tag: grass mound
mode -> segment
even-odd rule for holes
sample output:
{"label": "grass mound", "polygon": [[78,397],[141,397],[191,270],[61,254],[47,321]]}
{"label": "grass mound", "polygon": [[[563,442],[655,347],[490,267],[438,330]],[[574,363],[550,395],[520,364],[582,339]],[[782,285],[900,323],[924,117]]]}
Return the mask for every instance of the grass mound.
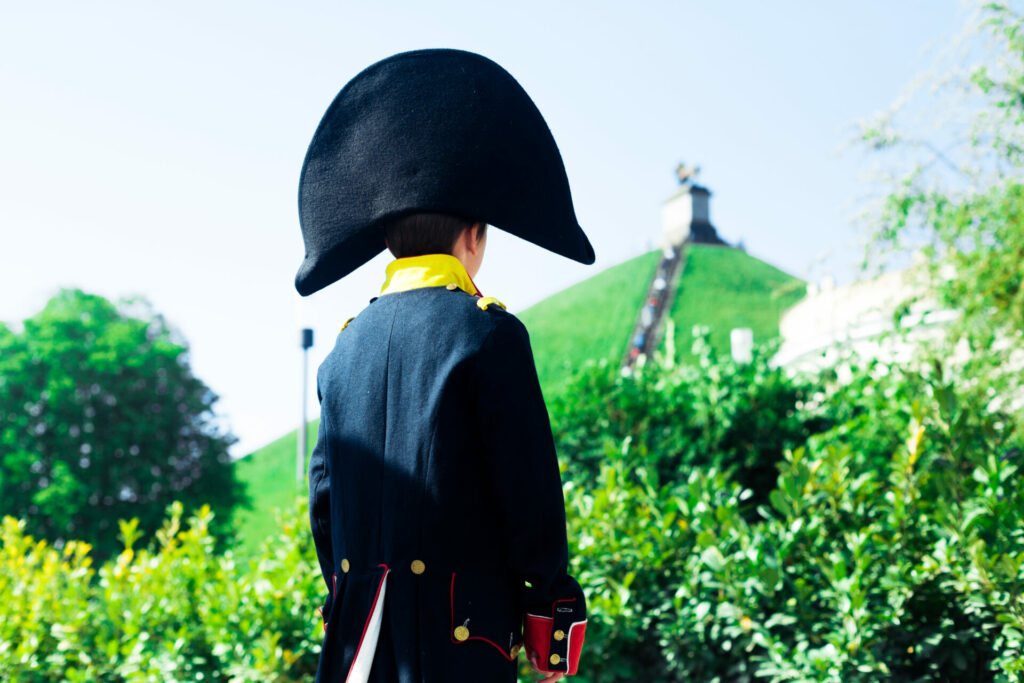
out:
{"label": "grass mound", "polygon": [[546,399],[560,392],[573,373],[584,361],[606,359],[617,361],[622,357],[660,256],[661,251],[652,251],[611,267],[586,280],[544,299],[518,314],[529,331],[539,377]]}
{"label": "grass mound", "polygon": [[[281,533],[275,518],[275,510],[292,508],[296,496],[308,494],[308,489],[297,485],[295,474],[295,467],[298,433],[296,429],[235,462],[237,478],[245,485],[251,501],[251,507],[245,508],[239,507],[235,512],[239,537],[238,553],[246,556],[255,554],[263,540]],[[307,424],[308,444],[311,451],[316,441],[320,419],[314,419]],[[308,457],[305,465],[308,470]]]}
{"label": "grass mound", "polygon": [[[698,324],[709,327],[711,348],[718,353],[730,353],[730,333],[733,328],[746,327],[752,328],[755,344],[760,344],[777,337],[779,333],[779,320],[783,311],[804,297],[806,287],[802,281],[742,251],[727,247],[708,245],[691,245],[687,247],[686,261],[669,315],[676,327],[678,340],[689,340],[692,327]],[[689,355],[688,343],[680,343],[680,350]]]}

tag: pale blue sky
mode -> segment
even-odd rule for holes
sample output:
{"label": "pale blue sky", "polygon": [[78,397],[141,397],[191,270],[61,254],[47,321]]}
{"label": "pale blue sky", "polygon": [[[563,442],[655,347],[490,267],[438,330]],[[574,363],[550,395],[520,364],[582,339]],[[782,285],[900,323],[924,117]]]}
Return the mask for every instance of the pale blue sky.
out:
{"label": "pale blue sky", "polygon": [[727,240],[744,239],[749,252],[793,274],[817,279],[829,271],[848,281],[859,253],[852,219],[868,191],[861,177],[877,160],[857,149],[840,152],[854,134],[855,122],[885,108],[959,31],[971,8],[957,2],[617,2],[249,2],[0,3],[0,320],[15,321],[36,312],[58,286],[76,286],[114,298],[143,293],[188,337],[195,371],[221,396],[220,410],[241,440],[235,455],[246,453],[298,424],[298,321],[307,320],[317,331],[311,369],[329,352],[339,323],[358,312],[379,289],[386,256],[299,305],[291,282],[303,254],[296,212],[296,186],[303,155],[320,116],[343,83],[367,65],[395,52],[424,47],[454,47],[481,52],[503,65],[523,84],[545,116],[563,153],[579,217],[597,252],[596,266],[580,266],[494,230],[477,284],[516,311],[580,279],[648,249],[660,233],[660,203],[675,187],[673,169],[679,160],[702,165],[701,182],[712,190],[711,218]]}

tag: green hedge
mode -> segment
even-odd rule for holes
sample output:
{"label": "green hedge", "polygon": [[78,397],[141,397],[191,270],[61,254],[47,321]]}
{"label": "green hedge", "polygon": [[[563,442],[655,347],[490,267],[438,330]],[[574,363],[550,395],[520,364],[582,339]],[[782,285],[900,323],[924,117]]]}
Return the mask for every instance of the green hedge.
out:
{"label": "green hedge", "polygon": [[[652,362],[627,378],[608,366],[592,366],[576,380],[572,394],[551,408],[561,451],[573,569],[590,597],[590,625],[578,681],[590,683],[629,681],[1016,681],[1024,670],[1024,492],[1020,485],[1021,441],[1009,416],[991,411],[989,386],[950,376],[940,361],[918,373],[875,365],[853,370],[851,382],[794,380],[769,367],[762,355],[747,367],[709,360],[707,352],[697,366]],[[206,507],[184,522],[178,503],[150,548],[141,548],[135,523],[121,522],[123,553],[93,568],[88,545],[73,542],[60,549],[26,535],[23,523],[6,517],[0,530],[0,681],[309,681],[315,673],[321,630],[317,609],[324,595],[302,503],[281,518],[280,530],[251,562],[216,554]],[[749,476],[767,463],[773,476]]]}
{"label": "green hedge", "polygon": [[322,623],[315,609],[321,604],[323,584],[312,553],[306,518],[300,508],[282,519],[280,536],[268,540],[258,558],[238,567],[231,554],[215,555],[209,525],[213,514],[204,506],[182,526],[182,506],[175,502],[152,550],[134,548],[138,542],[136,522],[120,522],[125,551],[99,567],[92,567],[89,544],[72,541],[59,550],[24,533],[24,523],[5,516],[0,533],[0,680],[30,683],[46,681],[187,681],[284,682],[312,680],[316,667]]}
{"label": "green hedge", "polygon": [[[850,383],[827,382],[814,391],[773,371],[762,358],[747,368],[705,363],[702,370],[651,364],[629,378],[596,366],[581,379],[575,399],[554,414],[557,427],[590,454],[581,477],[575,464],[565,468],[572,564],[590,599],[591,615],[581,680],[595,683],[626,681],[1017,681],[1024,670],[1024,497],[1020,482],[1020,444],[1008,416],[991,412],[985,386],[944,377],[941,362],[922,374],[874,365],[856,370]],[[766,415],[748,424],[769,445],[805,429],[804,444],[781,455],[772,489],[759,493],[736,482],[744,462],[727,445],[732,424],[766,396],[776,397],[774,427]],[[676,406],[672,414],[648,422],[648,431],[605,440],[603,458],[592,457],[595,439],[579,438],[582,428],[571,408],[592,403],[604,405],[606,430],[651,419],[651,405]],[[749,507],[764,492],[767,503]]]}

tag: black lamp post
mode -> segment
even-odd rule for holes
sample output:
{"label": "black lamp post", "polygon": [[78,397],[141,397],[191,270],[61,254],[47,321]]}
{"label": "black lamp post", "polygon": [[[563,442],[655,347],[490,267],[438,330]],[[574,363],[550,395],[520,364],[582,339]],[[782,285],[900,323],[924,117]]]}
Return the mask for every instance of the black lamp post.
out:
{"label": "black lamp post", "polygon": [[301,331],[302,365],[302,379],[301,424],[300,424],[296,465],[296,478],[297,484],[300,489],[304,488],[305,478],[305,461],[308,453],[307,416],[308,388],[308,350],[313,346],[313,329],[304,327]]}

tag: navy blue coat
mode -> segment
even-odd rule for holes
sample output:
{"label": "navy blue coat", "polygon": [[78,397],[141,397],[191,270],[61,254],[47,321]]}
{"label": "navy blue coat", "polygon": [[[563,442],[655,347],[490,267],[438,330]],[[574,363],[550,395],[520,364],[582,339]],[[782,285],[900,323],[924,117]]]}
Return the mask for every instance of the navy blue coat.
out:
{"label": "navy blue coat", "polygon": [[573,670],[585,632],[585,599],[577,582],[569,575],[564,504],[554,444],[525,326],[501,307],[451,285],[421,287],[380,295],[343,329],[316,376],[322,417],[309,471],[311,528],[328,593],[323,608],[325,630],[317,682],[345,681],[357,654],[372,638],[371,615],[377,602],[383,603],[370,681],[412,683],[515,681],[526,618],[528,653],[546,670]]}

